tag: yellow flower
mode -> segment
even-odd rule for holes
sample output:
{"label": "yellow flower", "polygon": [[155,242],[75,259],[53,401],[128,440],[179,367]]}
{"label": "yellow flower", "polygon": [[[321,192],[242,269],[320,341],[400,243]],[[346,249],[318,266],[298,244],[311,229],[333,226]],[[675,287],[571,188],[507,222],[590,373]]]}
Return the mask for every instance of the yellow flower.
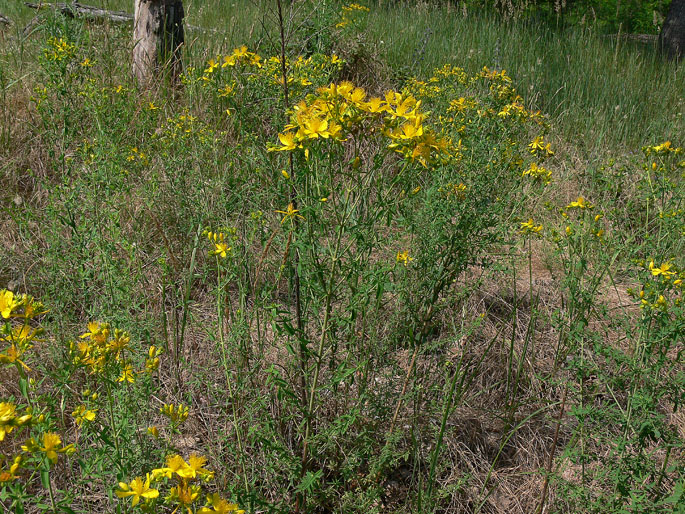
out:
{"label": "yellow flower", "polygon": [[538,233],[542,231],[543,227],[542,225],[535,225],[531,217],[527,222],[521,222],[521,226],[520,231],[524,234],[534,233]]}
{"label": "yellow flower", "polygon": [[569,209],[575,208],[582,209],[592,209],[593,205],[588,202],[581,196],[579,196],[577,200],[570,203],[566,208]]}
{"label": "yellow flower", "polygon": [[413,261],[413,258],[409,256],[409,254],[408,250],[403,251],[405,252],[397,252],[396,261],[399,263],[403,263],[405,267],[407,266],[409,262]]}
{"label": "yellow flower", "polygon": [[24,313],[23,317],[27,319],[32,319],[40,315],[44,314],[49,311],[44,308],[43,304],[37,301],[31,296],[27,295],[23,295],[22,300],[24,304]]}
{"label": "yellow flower", "polygon": [[12,342],[0,355],[0,363],[5,364],[13,364],[17,363],[21,365],[26,371],[30,371],[30,369],[21,359],[27,348],[19,348]]}
{"label": "yellow flower", "polygon": [[226,97],[230,96],[233,92],[234,91],[232,86],[228,85],[224,86],[226,87],[220,88],[218,90],[219,96],[222,97]]}
{"label": "yellow flower", "polygon": [[195,478],[196,476],[200,476],[208,478],[212,477],[214,473],[210,471],[203,467],[206,463],[207,459],[204,457],[193,453],[190,456],[187,463],[188,467],[191,471],[191,478]]}
{"label": "yellow flower", "polygon": [[2,289],[4,290],[0,290],[0,314],[3,318],[8,319],[11,315],[14,310],[21,305],[21,301],[19,297],[15,297],[14,292],[6,290]]}
{"label": "yellow flower", "polygon": [[0,402],[0,441],[3,441],[6,435],[12,431],[15,427],[13,422],[15,418],[16,408],[15,404],[4,402]]}
{"label": "yellow flower", "polygon": [[42,441],[42,446],[32,438],[24,445],[22,446],[22,450],[26,452],[33,453],[39,451],[45,453],[47,457],[53,464],[57,462],[58,457],[58,453],[72,454],[75,450],[73,445],[62,446],[61,439],[59,435],[53,432],[47,432],[43,434]]}
{"label": "yellow flower", "polygon": [[88,421],[90,422],[94,421],[96,416],[97,410],[88,410],[85,405],[80,405],[72,412],[72,416],[73,416],[77,425],[81,426],[84,421]]}
{"label": "yellow flower", "polygon": [[237,58],[243,57],[247,56],[248,52],[247,46],[243,45],[233,50],[233,56]]}
{"label": "yellow flower", "polygon": [[539,153],[545,153],[547,157],[555,154],[551,149],[551,143],[545,143],[542,136],[538,136],[527,146],[530,148],[530,152],[534,154]]}
{"label": "yellow flower", "polygon": [[188,483],[182,483],[170,489],[169,495],[166,499],[173,503],[177,503],[178,506],[174,513],[180,508],[184,510],[189,514],[194,513],[190,506],[191,506],[199,496],[201,490],[199,486],[187,484]]}
{"label": "yellow flower", "polygon": [[649,265],[649,269],[653,276],[657,276],[661,275],[663,278],[668,280],[671,276],[675,275],[675,272],[669,270],[672,268],[671,263],[665,262],[659,267],[656,267],[653,261],[650,261]]}
{"label": "yellow flower", "polygon": [[208,239],[213,242],[215,248],[208,254],[218,256],[222,258],[226,258],[228,253],[231,249],[225,241],[225,235],[222,233],[214,233],[210,231],[208,234]]}
{"label": "yellow flower", "polygon": [[305,122],[302,128],[302,133],[311,139],[320,137],[327,138],[330,136],[330,132],[328,130],[328,121],[324,119],[315,117],[305,121]]}
{"label": "yellow flower", "polygon": [[529,168],[522,173],[522,177],[527,175],[536,180],[541,180],[544,184],[548,184],[550,182],[552,173],[547,169],[541,166],[536,163],[532,163]]}
{"label": "yellow flower", "polygon": [[152,111],[154,110],[158,110],[159,108],[156,106],[155,106],[154,102],[149,102],[148,107],[148,109]]}
{"label": "yellow flower", "polygon": [[148,358],[146,359],[145,366],[147,372],[151,373],[155,371],[159,368],[160,361],[159,356],[162,352],[161,350],[152,345],[149,349],[148,354]]}
{"label": "yellow flower", "polygon": [[109,336],[110,328],[109,324],[107,323],[100,324],[99,322],[88,322],[88,331],[79,337],[84,338],[88,337],[94,342],[100,345],[104,345],[106,341]]}
{"label": "yellow flower", "polygon": [[215,69],[219,67],[219,63],[213,59],[210,59],[210,61],[208,61],[208,66],[204,71],[204,73],[209,73],[209,74],[213,73]]}
{"label": "yellow flower", "polygon": [[244,514],[244,510],[241,510],[237,504],[230,503],[223,499],[216,493],[207,496],[207,504],[213,508],[203,507],[198,510],[198,514],[227,514],[229,513]]}
{"label": "yellow flower", "polygon": [[130,342],[130,335],[126,332],[115,328],[114,334],[114,338],[108,342],[107,347],[108,351],[115,354],[115,359],[119,361],[121,353],[125,351],[128,347],[128,343]]}
{"label": "yellow flower", "polygon": [[134,372],[133,368],[131,364],[126,364],[123,368],[121,374],[117,380],[119,382],[123,382],[128,381],[130,384],[135,382]]}
{"label": "yellow flower", "polygon": [[147,433],[156,439],[159,438],[159,431],[157,427],[156,426],[152,426],[147,428]]}
{"label": "yellow flower", "polygon": [[271,148],[270,151],[288,151],[303,147],[296,140],[296,134],[292,132],[287,132],[284,134],[278,134],[278,138],[283,146],[279,148]]}
{"label": "yellow flower", "polygon": [[0,469],[0,484],[4,483],[9,482],[17,478],[17,472],[20,466],[22,461],[22,456],[18,455],[13,459],[13,464],[9,466],[7,470]]}
{"label": "yellow flower", "polygon": [[284,214],[282,221],[281,219],[281,224],[285,223],[289,219],[293,220],[297,218],[305,219],[304,217],[298,214],[299,210],[294,208],[292,201],[288,205],[285,211],[277,210],[276,213]]}
{"label": "yellow flower", "polygon": [[174,473],[183,478],[194,478],[194,472],[180,455],[176,454],[177,455],[167,456],[166,463],[166,467],[154,470],[153,471],[153,475],[162,474],[168,478],[172,477]]}
{"label": "yellow flower", "polygon": [[159,497],[159,491],[150,487],[150,476],[148,473],[144,482],[141,477],[137,477],[128,484],[121,482],[119,484],[119,489],[114,493],[120,498],[132,496],[132,506],[136,506],[140,501],[141,499],[153,499]]}
{"label": "yellow flower", "polygon": [[173,404],[164,404],[160,411],[164,415],[174,423],[179,423],[184,422],[187,418],[189,414],[189,407],[179,403],[177,407]]}
{"label": "yellow flower", "polygon": [[11,333],[5,337],[1,338],[0,339],[19,346],[24,350],[30,348],[32,341],[36,340],[36,336],[43,332],[41,328],[33,329],[27,324],[13,327]]}

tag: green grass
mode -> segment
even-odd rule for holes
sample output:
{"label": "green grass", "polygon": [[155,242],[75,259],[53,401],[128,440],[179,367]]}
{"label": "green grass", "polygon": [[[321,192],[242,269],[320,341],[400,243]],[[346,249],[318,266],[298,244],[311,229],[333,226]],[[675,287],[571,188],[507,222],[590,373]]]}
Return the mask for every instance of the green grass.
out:
{"label": "green grass", "polygon": [[601,37],[589,29],[571,28],[561,33],[550,27],[516,20],[502,20],[491,14],[469,12],[465,17],[458,8],[432,7],[400,7],[374,9],[369,17],[368,30],[375,47],[394,67],[410,74],[424,74],[444,62],[451,62],[473,71],[485,65],[506,69],[515,80],[527,106],[541,110],[549,115],[554,125],[572,145],[577,146],[584,154],[597,155],[628,150],[661,138],[676,138],[685,132],[685,84],[683,68],[664,61],[657,53],[653,45],[643,45]]}

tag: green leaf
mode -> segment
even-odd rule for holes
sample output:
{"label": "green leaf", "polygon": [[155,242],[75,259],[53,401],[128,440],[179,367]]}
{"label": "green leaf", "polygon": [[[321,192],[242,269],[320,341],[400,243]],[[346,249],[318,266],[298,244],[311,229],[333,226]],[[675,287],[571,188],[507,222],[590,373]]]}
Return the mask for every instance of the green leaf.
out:
{"label": "green leaf", "polygon": [[49,471],[44,469],[41,469],[40,473],[41,481],[42,484],[45,489],[49,489],[50,488],[50,484]]}

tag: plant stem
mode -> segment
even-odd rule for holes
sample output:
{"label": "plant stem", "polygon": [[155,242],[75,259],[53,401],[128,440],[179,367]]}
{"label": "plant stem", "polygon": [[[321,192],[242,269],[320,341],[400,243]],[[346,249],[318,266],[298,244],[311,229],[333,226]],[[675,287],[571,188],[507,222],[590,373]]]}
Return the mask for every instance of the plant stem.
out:
{"label": "plant stem", "polygon": [[244,449],[237,419],[236,403],[229,371],[225,345],[224,332],[224,322],[221,292],[223,288],[221,281],[221,272],[219,256],[216,257],[217,265],[217,309],[219,329],[219,336],[221,348],[222,360],[225,373],[227,386],[229,391],[229,396],[231,401],[233,421],[240,457],[240,461],[242,470],[246,496],[249,495],[249,487],[244,459]]}

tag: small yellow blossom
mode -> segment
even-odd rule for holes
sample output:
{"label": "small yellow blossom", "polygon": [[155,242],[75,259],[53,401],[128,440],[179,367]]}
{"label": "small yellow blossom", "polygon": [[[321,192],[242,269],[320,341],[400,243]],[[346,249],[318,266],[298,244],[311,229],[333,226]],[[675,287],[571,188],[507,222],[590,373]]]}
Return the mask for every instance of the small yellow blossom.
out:
{"label": "small yellow blossom", "polygon": [[13,292],[8,290],[0,290],[0,315],[6,319],[10,317],[15,309],[21,305],[21,299],[15,296]]}
{"label": "small yellow blossom", "polygon": [[144,482],[141,477],[137,477],[128,484],[121,482],[119,484],[119,488],[115,493],[119,498],[132,497],[132,506],[136,506],[140,501],[142,499],[153,499],[159,497],[159,491],[150,487],[150,476],[148,473]]}
{"label": "small yellow blossom", "polygon": [[232,249],[228,245],[225,240],[225,235],[222,233],[215,233],[211,231],[207,233],[208,238],[214,245],[215,249],[209,252],[210,255],[215,255],[222,258],[226,258],[228,253]]}
{"label": "small yellow blossom", "polygon": [[657,276],[661,275],[664,279],[669,280],[676,272],[670,271],[672,267],[670,263],[666,262],[662,263],[659,267],[655,266],[654,261],[650,261],[649,265],[649,269],[653,276]]}
{"label": "small yellow blossom", "polygon": [[174,404],[164,404],[160,411],[164,415],[171,421],[174,423],[180,423],[184,422],[187,418],[189,414],[189,407],[179,403],[176,407]]}
{"label": "small yellow blossom", "polygon": [[227,514],[231,513],[240,514],[244,514],[245,511],[239,508],[237,504],[230,503],[222,498],[216,493],[207,496],[207,506],[203,507],[198,510],[198,514]]}
{"label": "small yellow blossom", "polygon": [[281,224],[285,223],[288,220],[294,220],[298,218],[304,219],[304,217],[298,214],[299,210],[294,208],[292,201],[288,205],[285,211],[277,210],[274,212],[285,215],[281,221]]}
{"label": "small yellow blossom", "polygon": [[521,233],[526,234],[536,234],[541,232],[543,228],[542,224],[536,225],[531,217],[528,221],[520,223],[521,227],[520,229]]}
{"label": "small yellow blossom", "polygon": [[97,410],[90,410],[84,405],[80,405],[71,413],[74,418],[77,426],[81,426],[84,421],[91,422],[95,420],[96,416]]}
{"label": "small yellow blossom", "polygon": [[54,464],[57,462],[59,452],[69,454],[74,453],[75,449],[73,445],[62,446],[62,442],[60,436],[53,432],[45,432],[42,437],[42,447],[34,438],[29,439],[26,444],[22,446],[22,450],[29,453],[33,453],[39,451],[45,453],[47,458]]}
{"label": "small yellow blossom", "polygon": [[592,209],[593,205],[588,202],[581,196],[579,196],[576,200],[570,203],[566,208],[569,209],[577,208],[582,210],[583,209]]}
{"label": "small yellow blossom", "polygon": [[119,382],[123,382],[127,381],[127,382],[131,383],[135,382],[134,372],[133,368],[131,364],[126,364],[123,368],[121,374],[117,380]]}
{"label": "small yellow blossom", "polygon": [[409,252],[410,251],[406,250],[403,252],[397,252],[396,258],[396,262],[404,264],[405,268],[412,260],[413,262],[413,258],[409,256]]}

